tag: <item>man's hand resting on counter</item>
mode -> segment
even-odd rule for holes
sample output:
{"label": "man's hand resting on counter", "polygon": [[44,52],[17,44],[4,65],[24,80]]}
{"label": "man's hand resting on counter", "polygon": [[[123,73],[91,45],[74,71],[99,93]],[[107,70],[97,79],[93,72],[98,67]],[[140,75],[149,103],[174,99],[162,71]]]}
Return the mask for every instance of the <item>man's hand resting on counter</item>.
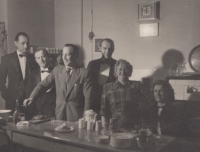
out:
{"label": "man's hand resting on counter", "polygon": [[27,98],[29,99],[25,99],[23,103],[24,106],[26,107],[30,105],[33,101],[33,99],[31,98]]}

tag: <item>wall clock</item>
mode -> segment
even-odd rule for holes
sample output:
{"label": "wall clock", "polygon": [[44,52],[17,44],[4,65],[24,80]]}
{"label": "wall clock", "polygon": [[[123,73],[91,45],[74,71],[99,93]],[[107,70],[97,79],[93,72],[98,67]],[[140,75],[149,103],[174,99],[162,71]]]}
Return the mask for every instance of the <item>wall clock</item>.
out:
{"label": "wall clock", "polygon": [[147,2],[145,3],[140,3],[138,6],[138,19],[141,20],[154,20],[159,19],[159,6],[160,2]]}

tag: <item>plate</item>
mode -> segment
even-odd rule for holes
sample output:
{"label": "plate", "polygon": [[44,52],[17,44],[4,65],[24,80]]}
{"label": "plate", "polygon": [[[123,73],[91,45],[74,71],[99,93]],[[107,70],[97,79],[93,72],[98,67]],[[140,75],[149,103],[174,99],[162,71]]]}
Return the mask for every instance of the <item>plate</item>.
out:
{"label": "plate", "polygon": [[200,72],[200,45],[199,45],[195,47],[194,47],[190,53],[189,55],[188,62],[189,60],[189,64],[191,68],[191,69],[197,72]]}
{"label": "plate", "polygon": [[11,112],[11,110],[0,110],[0,113],[7,113]]}
{"label": "plate", "polygon": [[132,134],[124,133],[115,133],[111,136],[115,139],[121,139],[119,140],[128,139],[132,139],[133,137],[133,135]]}

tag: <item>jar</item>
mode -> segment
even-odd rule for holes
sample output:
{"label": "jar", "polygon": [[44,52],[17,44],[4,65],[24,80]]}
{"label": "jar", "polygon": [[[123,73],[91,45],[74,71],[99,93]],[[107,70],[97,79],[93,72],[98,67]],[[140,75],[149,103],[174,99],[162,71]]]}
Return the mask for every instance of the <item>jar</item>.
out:
{"label": "jar", "polygon": [[185,64],[187,63],[178,63],[177,62],[178,66],[176,69],[176,76],[182,76],[185,71],[186,73],[186,69]]}

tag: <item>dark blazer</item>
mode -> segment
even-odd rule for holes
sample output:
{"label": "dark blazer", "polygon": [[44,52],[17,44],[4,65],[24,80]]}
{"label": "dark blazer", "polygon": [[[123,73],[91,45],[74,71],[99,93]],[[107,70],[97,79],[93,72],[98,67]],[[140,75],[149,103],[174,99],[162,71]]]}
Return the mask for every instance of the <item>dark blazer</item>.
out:
{"label": "dark blazer", "polygon": [[154,132],[157,132],[157,125],[159,120],[161,129],[162,132],[164,128],[173,123],[173,119],[175,115],[174,111],[172,110],[172,106],[168,105],[163,106],[163,108],[160,116],[158,116],[158,106],[156,100],[155,103],[149,107],[149,123]]}
{"label": "dark blazer", "polygon": [[[33,113],[36,114],[40,114],[45,115],[49,117],[53,117],[55,114],[55,106],[56,96],[55,85],[54,85],[50,88],[52,89],[48,92],[46,92],[39,97],[35,103],[34,109]],[[26,98],[28,98],[33,90],[41,80],[41,75],[40,68],[37,69],[31,72],[28,78],[27,84],[26,87]],[[50,73],[52,70],[52,68],[49,68]]]}
{"label": "dark blazer", "polygon": [[47,78],[39,83],[35,88],[31,94],[30,97],[34,99],[41,93],[47,90],[51,86],[55,83],[56,89],[56,119],[62,120],[66,120],[74,122],[83,117],[83,115],[84,111],[90,109],[91,101],[92,103],[91,96],[92,85],[88,72],[88,70],[84,68],[74,68],[71,77],[69,84],[66,83],[66,74],[67,76],[66,67],[64,66],[56,66]]}
{"label": "dark blazer", "polygon": [[[99,72],[102,60],[102,58],[98,59],[97,59],[89,62],[87,69],[89,70],[89,74],[90,74],[93,85],[93,89],[92,93],[93,97],[92,96],[93,100],[92,109],[97,113],[100,115],[100,112],[101,98],[103,86],[101,86],[98,84],[98,80]],[[110,61],[110,70],[108,78],[106,84],[112,82],[116,81],[116,77],[114,75],[114,65],[116,64],[116,60],[115,60],[111,58]]]}
{"label": "dark blazer", "polygon": [[[0,89],[2,98],[4,98],[6,102],[6,109],[11,109],[12,111],[13,112],[15,108],[15,102],[18,97],[21,105],[24,99],[25,91],[25,86],[27,79],[27,78],[30,73],[37,65],[33,57],[34,56],[29,55],[27,56],[26,63],[26,70],[25,79],[23,80],[22,74],[19,61],[17,54],[16,50],[15,52],[2,56],[1,60],[0,71]],[[7,86],[6,88],[6,81],[8,77],[8,81]]]}
{"label": "dark blazer", "polygon": [[[93,83],[98,83],[98,80],[99,72],[101,64],[102,58],[98,59],[97,59],[89,62],[87,69],[88,69],[90,74],[91,74],[91,79]],[[106,84],[112,82],[114,82],[116,79],[114,75],[114,65],[116,64],[116,60],[111,58],[110,61],[110,71],[109,76],[107,80]]]}

